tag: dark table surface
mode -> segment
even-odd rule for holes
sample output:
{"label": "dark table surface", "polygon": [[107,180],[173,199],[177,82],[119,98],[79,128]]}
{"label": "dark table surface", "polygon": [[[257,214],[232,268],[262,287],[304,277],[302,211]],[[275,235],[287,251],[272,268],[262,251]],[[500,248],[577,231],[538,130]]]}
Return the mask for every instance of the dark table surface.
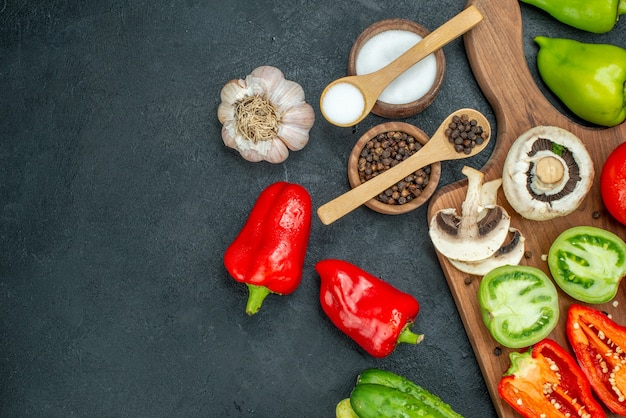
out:
{"label": "dark table surface", "polygon": [[[0,417],[129,416],[140,417],[332,417],[338,401],[348,396],[359,371],[376,366],[404,375],[441,397],[464,416],[485,418],[496,415],[476,360],[427,233],[426,206],[401,216],[382,215],[363,207],[326,227],[315,215],[301,286],[290,296],[270,295],[257,315],[250,317],[243,312],[248,291],[229,277],[222,263],[223,252],[242,226],[259,192],[279,179],[304,185],[310,192],[315,209],[348,189],[346,165],[351,148],[362,133],[385,119],[371,115],[354,128],[338,128],[326,122],[319,111],[319,95],[327,83],[344,75],[352,42],[372,22],[397,16],[414,20],[432,30],[463,9],[465,1],[243,1],[50,1],[2,0],[0,8]],[[259,65],[274,65],[302,86],[317,115],[308,145],[281,164],[250,163],[223,145],[217,113],[220,89],[229,79],[242,78]],[[419,346],[400,345],[387,359],[373,359],[333,326],[319,306],[319,278],[313,266],[324,258],[344,258],[416,297],[422,308],[413,329],[426,335]],[[431,135],[444,117],[461,107],[473,107],[485,113],[496,128],[493,112],[480,91],[469,68],[462,38],[444,47],[447,63],[445,82],[435,102],[421,114],[404,119]],[[536,77],[532,36],[541,34],[624,44],[624,24],[608,35],[589,35],[564,26],[537,10],[522,4],[525,48],[530,69]],[[493,148],[464,161],[443,163],[442,186],[461,179],[461,165],[484,166]]]}

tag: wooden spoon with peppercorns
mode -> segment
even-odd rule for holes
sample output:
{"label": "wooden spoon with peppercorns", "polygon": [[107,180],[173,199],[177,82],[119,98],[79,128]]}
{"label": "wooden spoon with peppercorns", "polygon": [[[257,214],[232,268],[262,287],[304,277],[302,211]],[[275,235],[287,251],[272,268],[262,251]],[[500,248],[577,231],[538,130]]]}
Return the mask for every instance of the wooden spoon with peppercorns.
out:
{"label": "wooden spoon with peppercorns", "polygon": [[417,152],[402,162],[323,205],[318,208],[317,213],[323,224],[327,225],[337,220],[379,194],[394,184],[421,168],[440,161],[462,159],[475,155],[483,150],[488,143],[491,136],[491,130],[487,118],[477,110],[465,108],[458,110],[447,117],[432,136],[430,140]]}

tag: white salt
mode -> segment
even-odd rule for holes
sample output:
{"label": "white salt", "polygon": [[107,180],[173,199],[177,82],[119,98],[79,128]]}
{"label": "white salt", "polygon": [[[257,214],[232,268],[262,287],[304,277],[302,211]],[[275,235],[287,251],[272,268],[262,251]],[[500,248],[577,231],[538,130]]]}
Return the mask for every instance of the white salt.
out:
{"label": "white salt", "polygon": [[[376,71],[390,63],[423,39],[420,35],[406,30],[388,30],[375,35],[364,44],[357,55],[355,69],[357,75],[367,74]],[[404,104],[412,102],[424,96],[431,88],[435,81],[437,73],[437,64],[434,52],[411,67],[399,76],[381,93],[378,100],[390,104]]]}
{"label": "white salt", "polygon": [[360,90],[352,84],[342,82],[330,87],[325,94],[321,105],[324,111],[324,114],[330,122],[340,125],[348,125],[356,121],[363,114],[365,107],[365,100]]}

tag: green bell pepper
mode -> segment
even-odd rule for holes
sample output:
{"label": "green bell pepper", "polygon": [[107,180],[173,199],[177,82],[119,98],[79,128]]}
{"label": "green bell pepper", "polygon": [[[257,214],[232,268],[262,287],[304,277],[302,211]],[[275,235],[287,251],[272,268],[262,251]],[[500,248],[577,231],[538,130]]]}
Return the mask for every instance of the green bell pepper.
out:
{"label": "green bell pepper", "polygon": [[540,47],[537,56],[537,64],[540,76],[550,90],[575,114],[582,119],[601,126],[615,126],[626,120],[626,49],[613,45],[584,43],[569,39],[538,36],[533,39]]}
{"label": "green bell pepper", "polygon": [[408,379],[404,377],[388,371],[374,368],[370,368],[362,372],[357,379],[357,385],[369,384],[386,386],[395,389],[412,396],[419,400],[422,404],[423,410],[433,414],[438,417],[447,418],[463,418],[461,415],[454,411],[450,405],[446,403],[436,395],[432,393]]}
{"label": "green bell pepper", "polygon": [[566,293],[576,300],[591,304],[598,304],[608,302],[616,296],[621,280],[626,274],[626,243],[618,236],[606,230],[589,226],[576,226],[563,231],[555,240],[550,247],[548,255],[548,263],[550,271],[557,285]]}
{"label": "green bell pepper", "polygon": [[425,408],[422,402],[418,399],[408,394],[394,388],[381,385],[364,383],[356,386],[353,390],[350,398],[352,408],[360,418],[400,417],[405,418],[442,418],[436,411]]}
{"label": "green bell pepper", "polygon": [[360,418],[353,410],[350,402],[350,398],[345,398],[338,403],[336,407],[336,418]]}
{"label": "green bell pepper", "polygon": [[620,15],[626,14],[626,0],[519,0],[525,3],[530,4],[543,10],[559,21],[575,28],[594,33],[605,33],[611,31],[618,20]]}
{"label": "green bell pepper", "polygon": [[426,418],[464,418],[439,397],[404,377],[388,371],[375,368],[365,370],[358,376],[356,384],[351,393],[349,398],[341,400],[336,407],[336,418],[402,417],[407,418],[415,417]]}

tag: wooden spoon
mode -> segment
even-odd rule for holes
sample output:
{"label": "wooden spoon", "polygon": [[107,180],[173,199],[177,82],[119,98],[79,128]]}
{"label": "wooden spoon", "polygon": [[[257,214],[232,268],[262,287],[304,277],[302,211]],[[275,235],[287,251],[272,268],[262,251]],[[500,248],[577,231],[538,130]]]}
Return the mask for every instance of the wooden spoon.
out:
{"label": "wooden spoon", "polygon": [[[320,100],[320,108],[323,115],[329,122],[342,127],[352,126],[359,122],[366,117],[374,106],[380,95],[389,84],[401,74],[415,64],[469,30],[479,23],[483,17],[479,10],[473,5],[468,7],[425,37],[395,60],[377,71],[367,74],[343,77],[332,82],[323,90]],[[334,120],[333,115],[326,112],[329,108],[345,108],[346,105],[350,107],[360,106],[364,109],[361,114],[354,119],[346,122]],[[341,84],[345,87],[351,88],[349,92],[362,95],[363,103],[343,103],[344,97],[335,93],[328,95],[328,91]]]}
{"label": "wooden spoon", "polygon": [[[487,118],[477,110],[464,108],[453,113],[444,120],[428,142],[417,152],[402,162],[323,205],[319,207],[317,213],[323,224],[328,225],[350,212],[399,181],[421,168],[439,161],[462,159],[475,155],[483,150],[491,137],[491,130]],[[470,154],[456,151],[445,132],[454,116],[460,116],[466,114],[470,120],[475,119],[487,134],[484,143],[475,146]]]}

